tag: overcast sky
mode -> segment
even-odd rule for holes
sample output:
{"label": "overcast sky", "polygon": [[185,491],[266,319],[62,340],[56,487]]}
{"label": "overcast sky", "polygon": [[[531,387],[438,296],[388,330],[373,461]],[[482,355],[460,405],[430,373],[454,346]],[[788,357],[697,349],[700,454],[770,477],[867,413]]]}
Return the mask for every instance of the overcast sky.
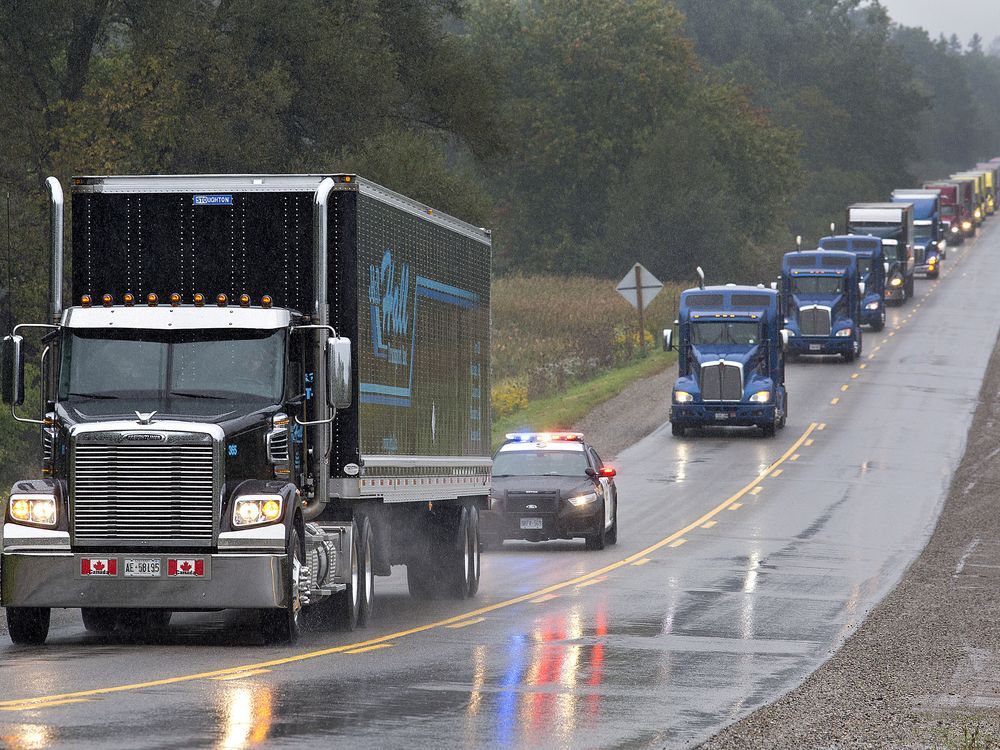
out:
{"label": "overcast sky", "polygon": [[995,0],[882,0],[882,4],[888,9],[893,20],[907,26],[919,26],[925,28],[935,40],[940,32],[948,36],[955,32],[965,44],[974,33],[978,32],[984,39],[984,46],[988,49],[991,42],[1000,35],[1000,4]]}

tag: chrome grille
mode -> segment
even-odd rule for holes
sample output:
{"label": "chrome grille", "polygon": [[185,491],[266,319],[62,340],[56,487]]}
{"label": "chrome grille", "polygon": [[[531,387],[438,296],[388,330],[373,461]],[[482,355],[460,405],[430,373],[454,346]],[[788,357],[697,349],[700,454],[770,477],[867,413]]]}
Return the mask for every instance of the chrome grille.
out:
{"label": "chrome grille", "polygon": [[[507,496],[506,511],[516,513],[541,514],[553,514],[558,512],[559,502],[559,493],[541,493],[508,492]],[[528,505],[535,506],[529,509]]]}
{"label": "chrome grille", "polygon": [[926,257],[926,247],[914,246],[914,258],[915,264],[920,265],[925,263]]}
{"label": "chrome grille", "polygon": [[266,439],[267,450],[269,461],[273,464],[287,464],[289,459],[288,444],[289,437],[287,428],[282,427],[278,427],[269,432]]}
{"label": "chrome grille", "polygon": [[831,332],[831,309],[823,307],[808,307],[800,309],[799,314],[799,322],[801,335],[806,336],[829,336]]}
{"label": "chrome grille", "polygon": [[213,540],[214,518],[214,474],[212,445],[148,445],[78,444],[74,447],[71,486],[74,532],[77,539],[177,541],[196,544],[211,544]]}
{"label": "chrome grille", "polygon": [[701,389],[703,401],[741,401],[743,393],[742,373],[741,368],[736,364],[720,362],[701,366]]}

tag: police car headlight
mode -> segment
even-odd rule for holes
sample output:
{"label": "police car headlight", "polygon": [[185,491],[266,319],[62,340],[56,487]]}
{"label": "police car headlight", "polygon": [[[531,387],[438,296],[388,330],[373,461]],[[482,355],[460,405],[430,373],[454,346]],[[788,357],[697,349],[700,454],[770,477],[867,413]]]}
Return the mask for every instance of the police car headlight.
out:
{"label": "police car headlight", "polygon": [[598,497],[596,493],[591,493],[574,497],[568,499],[568,502],[575,507],[581,507],[596,502]]}
{"label": "police car headlight", "polygon": [[873,311],[878,309],[879,305],[880,304],[876,301],[877,302],[871,302],[867,304],[866,303],[865,309],[867,310],[871,310]]}
{"label": "police car headlight", "polygon": [[675,403],[689,403],[693,401],[694,397],[691,393],[677,390],[674,390],[674,399]]}
{"label": "police car headlight", "polygon": [[891,286],[896,287],[902,286],[903,282],[902,278],[896,277],[895,277],[891,280],[890,284]]}
{"label": "police car headlight", "polygon": [[853,332],[851,328],[846,328],[840,330],[835,333],[835,337],[847,337],[851,336]]}
{"label": "police car headlight", "polygon": [[749,401],[753,403],[769,403],[771,396],[770,391],[760,391],[755,393],[750,397]]}

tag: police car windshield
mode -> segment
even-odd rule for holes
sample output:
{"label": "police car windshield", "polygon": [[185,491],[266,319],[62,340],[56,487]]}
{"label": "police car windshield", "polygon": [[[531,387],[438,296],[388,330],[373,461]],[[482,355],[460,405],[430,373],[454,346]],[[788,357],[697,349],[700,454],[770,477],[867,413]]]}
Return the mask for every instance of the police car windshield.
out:
{"label": "police car windshield", "polygon": [[584,476],[587,468],[587,462],[583,451],[557,450],[517,450],[515,451],[502,451],[494,458],[493,476]]}
{"label": "police car windshield", "polygon": [[806,277],[792,278],[792,290],[793,294],[804,295],[836,295],[842,293],[843,281],[843,277],[819,276],[810,276]]}
{"label": "police car windshield", "polygon": [[691,343],[695,345],[718,345],[723,344],[746,345],[755,345],[759,340],[759,324],[755,322],[743,321],[699,321],[692,324],[691,331]]}

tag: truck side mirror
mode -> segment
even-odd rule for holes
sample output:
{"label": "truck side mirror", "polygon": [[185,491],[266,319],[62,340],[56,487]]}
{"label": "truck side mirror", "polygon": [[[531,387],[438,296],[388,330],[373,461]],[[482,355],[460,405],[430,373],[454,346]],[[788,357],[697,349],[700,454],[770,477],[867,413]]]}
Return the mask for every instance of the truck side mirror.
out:
{"label": "truck side mirror", "polygon": [[663,347],[664,351],[670,351],[672,348],[672,329],[663,329]]}
{"label": "truck side mirror", "polygon": [[858,285],[859,291],[861,295],[864,295],[866,290],[866,282],[862,281],[858,283]]}
{"label": "truck side mirror", "polygon": [[788,347],[789,335],[789,330],[784,328],[780,330],[781,345],[783,351],[787,351]]}
{"label": "truck side mirror", "polygon": [[338,409],[346,409],[352,405],[352,388],[351,375],[352,371],[351,344],[349,339],[341,337],[328,337],[327,342],[327,375],[328,399],[331,405]]}
{"label": "truck side mirror", "polygon": [[0,400],[7,405],[21,405],[24,401],[24,368],[23,337],[19,335],[9,335],[4,338],[0,347]]}
{"label": "truck side mirror", "polygon": [[772,281],[771,283],[770,281],[770,289],[776,291],[778,287],[778,285],[776,281]]}
{"label": "truck side mirror", "polygon": [[888,262],[884,262],[883,266],[885,274],[889,273],[890,264]]}

